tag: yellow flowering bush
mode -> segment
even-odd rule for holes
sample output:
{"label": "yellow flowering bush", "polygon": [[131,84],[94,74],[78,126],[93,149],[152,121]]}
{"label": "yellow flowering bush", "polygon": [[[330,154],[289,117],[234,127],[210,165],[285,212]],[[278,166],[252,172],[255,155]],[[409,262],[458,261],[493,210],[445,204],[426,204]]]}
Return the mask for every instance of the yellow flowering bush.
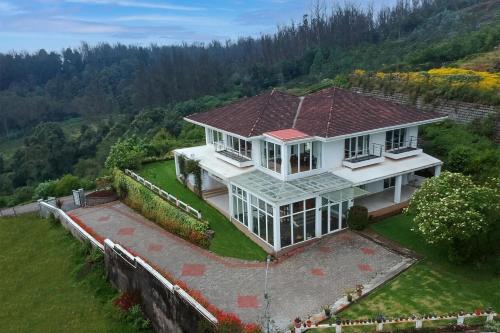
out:
{"label": "yellow flowering bush", "polygon": [[427,243],[445,246],[448,250],[450,261],[466,261],[487,256],[493,245],[500,240],[496,239],[499,227],[496,219],[500,211],[500,196],[497,180],[493,181],[495,185],[491,188],[473,183],[470,177],[459,173],[443,172],[441,176],[428,179],[422,186],[411,198],[407,211],[415,215],[413,230],[422,235]]}
{"label": "yellow flowering bush", "polygon": [[492,73],[484,71],[477,71],[461,68],[452,68],[444,67],[431,69],[427,71],[413,72],[394,72],[388,73],[380,72],[370,73],[359,69],[354,71],[351,77],[351,82],[365,86],[373,86],[386,89],[389,85],[395,90],[401,91],[406,90],[413,90],[422,93],[429,92],[433,95],[448,98],[464,98],[469,101],[475,101],[474,98],[482,100],[485,99],[485,94],[489,96],[488,100],[492,100],[496,103],[500,98],[500,73]]}

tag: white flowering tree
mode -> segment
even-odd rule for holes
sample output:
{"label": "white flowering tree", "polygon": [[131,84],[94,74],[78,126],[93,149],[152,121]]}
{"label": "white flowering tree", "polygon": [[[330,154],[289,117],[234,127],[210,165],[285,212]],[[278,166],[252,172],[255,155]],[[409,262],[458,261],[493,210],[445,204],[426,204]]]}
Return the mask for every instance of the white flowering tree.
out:
{"label": "white flowering tree", "polygon": [[498,181],[494,180],[489,186],[474,184],[470,177],[457,173],[443,172],[440,176],[428,179],[417,192],[413,195],[407,211],[415,215],[413,230],[421,234],[428,243],[444,245],[448,248],[451,261],[464,261],[484,257],[489,247],[497,236],[498,224],[498,217],[500,213],[500,197],[498,187]]}

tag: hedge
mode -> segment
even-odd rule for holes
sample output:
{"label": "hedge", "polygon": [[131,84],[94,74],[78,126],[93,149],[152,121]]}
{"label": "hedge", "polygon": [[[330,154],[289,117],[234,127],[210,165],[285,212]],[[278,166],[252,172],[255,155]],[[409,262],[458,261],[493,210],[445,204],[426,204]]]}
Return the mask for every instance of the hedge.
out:
{"label": "hedge", "polygon": [[120,197],[129,206],[168,231],[192,243],[204,248],[209,248],[210,244],[210,239],[206,236],[209,229],[209,225],[207,221],[199,220],[166,201],[141,184],[134,180],[118,169],[114,169],[113,174],[113,186],[115,190]]}

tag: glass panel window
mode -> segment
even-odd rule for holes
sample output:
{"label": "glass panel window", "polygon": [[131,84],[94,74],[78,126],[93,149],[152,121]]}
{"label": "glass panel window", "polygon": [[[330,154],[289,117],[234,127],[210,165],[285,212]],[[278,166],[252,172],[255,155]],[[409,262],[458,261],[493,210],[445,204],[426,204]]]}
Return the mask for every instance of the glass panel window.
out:
{"label": "glass panel window", "polygon": [[260,199],[257,199],[255,196],[251,195],[251,205],[253,224],[252,232],[259,236],[262,239],[272,245],[274,241],[273,218],[273,206]]}
{"label": "glass panel window", "polygon": [[321,207],[322,233],[323,234],[334,232],[347,227],[347,215],[348,211],[349,201],[345,201],[341,202],[329,202]]}
{"label": "glass panel window", "polygon": [[400,128],[402,129],[397,129],[389,131],[386,132],[386,145],[385,143],[386,150],[390,150],[402,148],[407,146],[406,136],[407,134],[407,129],[405,128]]}
{"label": "glass panel window", "polygon": [[320,167],[321,142],[307,142],[305,143],[297,144],[288,146],[289,156],[289,174],[294,174],[300,172],[305,172],[316,169]]}
{"label": "glass panel window", "polygon": [[289,217],[282,217],[280,223],[280,229],[281,247],[285,247],[290,245],[292,244],[291,233],[291,218]]}
{"label": "glass panel window", "polygon": [[270,142],[261,141],[261,166],[268,169],[281,174],[281,146]]}
{"label": "glass panel window", "polygon": [[395,186],[395,177],[392,177],[384,179],[384,189],[390,188]]}
{"label": "glass panel window", "polygon": [[316,211],[314,210],[310,210],[305,212],[306,226],[306,239],[310,239],[315,237],[315,223]]}
{"label": "glass panel window", "polygon": [[369,135],[365,135],[363,136],[354,137],[349,139],[345,139],[344,150],[345,148],[344,155],[345,159],[360,157],[365,156],[370,154],[370,148],[369,150],[370,144]]}
{"label": "glass panel window", "polygon": [[303,241],[304,239],[304,214],[302,213],[298,213],[300,214],[296,214],[292,215],[293,231],[293,243],[295,244]]}
{"label": "glass panel window", "polygon": [[321,219],[322,231],[322,235],[324,235],[328,233],[329,232],[328,227],[328,208],[327,206],[321,208]]}
{"label": "glass panel window", "polygon": [[[284,205],[280,207],[280,216],[283,222],[283,218],[290,218],[291,222],[291,231],[281,229],[281,232],[287,234],[291,232],[293,236],[291,238],[291,243],[286,245],[281,244],[282,247],[298,243],[311,238],[315,238],[316,212],[316,201],[315,197],[310,199],[295,202],[290,205]],[[327,214],[322,218],[328,219],[328,212],[326,209],[326,212],[321,214]],[[328,232],[326,227],[326,232]]]}
{"label": "glass panel window", "polygon": [[330,206],[330,232],[335,231],[339,229],[339,221],[340,217],[339,210],[339,204],[335,204]]}
{"label": "glass panel window", "polygon": [[273,221],[273,217],[270,215],[268,215],[267,218],[267,242],[272,245],[274,244],[274,240],[273,229],[274,228]]}
{"label": "glass panel window", "polygon": [[244,224],[248,227],[248,211],[247,204],[248,204],[246,191],[245,191],[238,187],[232,185],[232,200],[233,218]]}
{"label": "glass panel window", "polygon": [[341,223],[341,228],[343,229],[347,227],[347,221],[348,205],[348,201],[344,201],[343,203],[342,201],[342,207],[341,205],[342,210],[341,215],[342,216]]}

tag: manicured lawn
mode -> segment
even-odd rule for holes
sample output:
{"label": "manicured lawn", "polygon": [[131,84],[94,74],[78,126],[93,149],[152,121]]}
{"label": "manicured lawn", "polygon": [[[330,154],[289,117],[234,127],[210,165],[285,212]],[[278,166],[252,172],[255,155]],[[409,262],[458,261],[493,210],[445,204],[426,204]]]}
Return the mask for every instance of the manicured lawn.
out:
{"label": "manicured lawn", "polygon": [[400,315],[457,312],[461,310],[471,311],[477,308],[493,307],[496,311],[500,311],[500,276],[494,274],[491,268],[487,267],[479,268],[471,264],[457,265],[450,264],[447,260],[446,252],[442,249],[426,244],[421,237],[410,230],[411,222],[411,216],[399,215],[373,225],[372,228],[379,233],[402,244],[407,247],[423,255],[425,258],[391,282],[382,287],[372,294],[340,313],[340,317],[352,319],[374,317],[380,313],[390,317]]}
{"label": "manicured lawn", "polygon": [[177,197],[201,212],[204,219],[209,221],[211,229],[215,231],[215,235],[210,247],[210,250],[220,255],[224,256],[250,260],[265,260],[266,253],[233,225],[226,217],[199,197],[177,180],[175,173],[175,164],[172,159],[171,161],[158,162],[147,164],[139,171],[140,175],[166,191]]}
{"label": "manicured lawn", "polygon": [[117,294],[102,277],[102,271],[93,270],[84,277],[77,277],[77,272],[83,261],[80,244],[74,239],[59,225],[54,225],[34,215],[25,215],[14,218],[0,218],[0,298],[1,302],[0,321],[0,331],[4,333],[11,332],[118,332],[137,332],[134,328],[118,319],[118,311],[112,306],[111,299]]}

